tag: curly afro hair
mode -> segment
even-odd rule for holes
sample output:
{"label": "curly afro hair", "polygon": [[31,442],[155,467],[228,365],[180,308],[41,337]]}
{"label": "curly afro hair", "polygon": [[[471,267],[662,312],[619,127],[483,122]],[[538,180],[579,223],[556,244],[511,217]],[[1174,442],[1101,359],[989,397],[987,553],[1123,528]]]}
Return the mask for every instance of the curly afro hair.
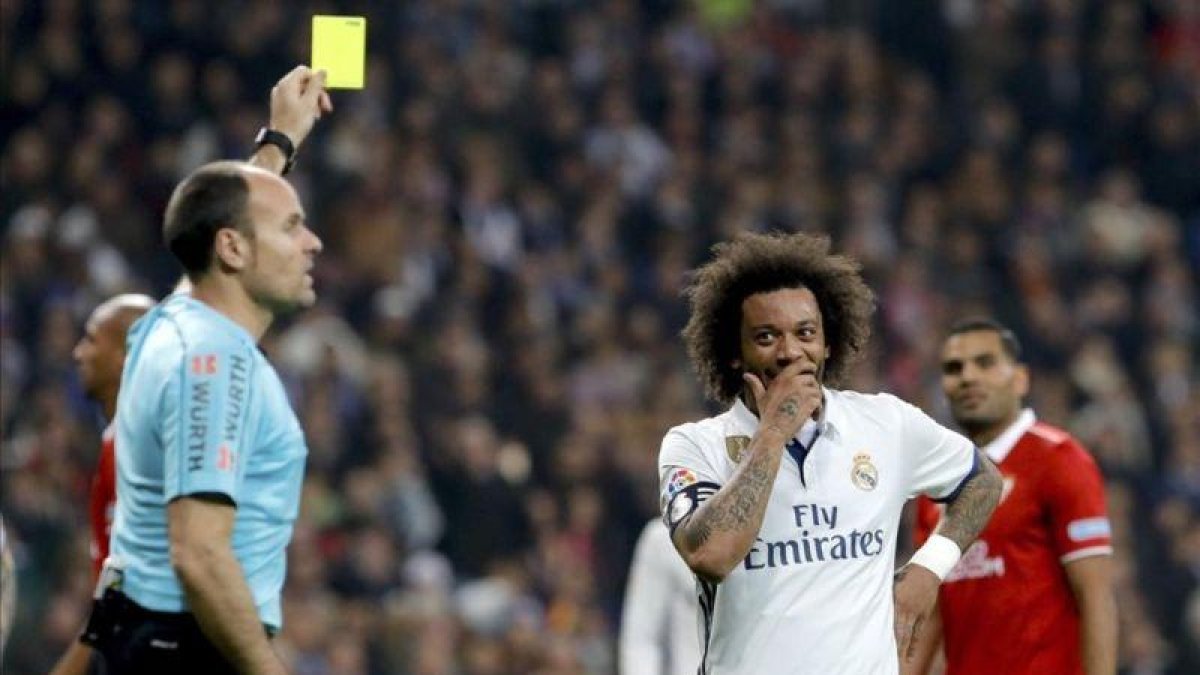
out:
{"label": "curly afro hair", "polygon": [[691,308],[691,316],[682,333],[688,352],[709,397],[722,403],[730,403],[743,389],[742,372],[731,365],[740,355],[740,333],[742,303],[750,295],[788,288],[807,288],[814,294],[821,312],[826,339],[830,351],[825,370],[826,382],[835,386],[841,383],[855,360],[860,357],[870,336],[872,315],[875,308],[874,294],[861,277],[859,264],[847,256],[831,254],[829,237],[803,234],[767,234],[743,233],[732,240],[713,246],[714,258],[695,271],[685,293]]}

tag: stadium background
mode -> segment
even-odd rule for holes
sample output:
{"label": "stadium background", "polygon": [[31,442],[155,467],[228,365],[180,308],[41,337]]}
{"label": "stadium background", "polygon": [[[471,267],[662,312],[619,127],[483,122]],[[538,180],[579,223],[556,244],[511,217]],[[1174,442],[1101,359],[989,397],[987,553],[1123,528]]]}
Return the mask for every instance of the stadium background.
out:
{"label": "stadium background", "polygon": [[173,183],[206,159],[247,156],[273,81],[307,57],[311,13],[364,13],[370,20],[367,89],[333,94],[337,112],[319,123],[292,176],[327,247],[317,266],[320,306],[274,329],[263,344],[288,384],[311,444],[303,510],[291,548],[283,646],[298,673],[611,673],[623,583],[634,537],[656,510],[655,454],[664,429],[707,411],[676,336],[686,316],[679,288],[711,243],[741,230],[823,231],[862,262],[881,303],[871,355],[855,375],[854,388],[892,391],[943,417],[934,353],[951,319],[988,311],[1017,327],[1035,368],[1034,405],[1041,416],[1078,434],[1104,467],[1115,529],[1122,673],[1200,673],[1200,377],[1200,4],[1191,0],[967,0],[585,1],[265,2],[6,0],[0,4],[3,69],[0,318],[3,511],[19,558],[20,613],[3,672],[42,673],[81,625],[89,590],[84,500],[102,421],[80,392],[69,353],[93,304],[118,291],[167,292],[178,272],[159,244],[159,217]]}

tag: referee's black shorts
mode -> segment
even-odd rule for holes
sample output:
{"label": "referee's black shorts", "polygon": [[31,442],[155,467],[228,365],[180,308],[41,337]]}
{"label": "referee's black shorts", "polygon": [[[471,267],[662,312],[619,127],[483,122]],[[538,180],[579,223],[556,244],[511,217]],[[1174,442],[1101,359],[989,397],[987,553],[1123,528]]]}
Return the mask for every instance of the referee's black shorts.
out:
{"label": "referee's black shorts", "polygon": [[95,601],[86,629],[80,639],[98,651],[101,663],[92,671],[115,675],[234,675],[236,671],[207,638],[192,614],[159,612],[143,608],[118,591],[107,589],[99,600]]}

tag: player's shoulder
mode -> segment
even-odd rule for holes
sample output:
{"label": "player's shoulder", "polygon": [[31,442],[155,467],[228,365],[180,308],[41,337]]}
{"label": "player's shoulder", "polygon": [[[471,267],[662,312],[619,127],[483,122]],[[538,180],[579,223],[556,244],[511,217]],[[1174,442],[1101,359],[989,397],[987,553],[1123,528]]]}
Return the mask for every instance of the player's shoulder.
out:
{"label": "player's shoulder", "polygon": [[675,465],[687,466],[708,465],[717,465],[727,453],[731,443],[743,446],[748,443],[752,434],[739,425],[732,409],[720,414],[695,421],[676,425],[668,430],[662,441],[659,454],[660,467]]}
{"label": "player's shoulder", "polygon": [[1039,420],[1032,425],[1020,440],[1020,444],[1028,450],[1037,454],[1042,462],[1057,464],[1095,466],[1095,460],[1087,449],[1072,435],[1068,431]]}
{"label": "player's shoulder", "polygon": [[1045,451],[1070,454],[1079,453],[1088,454],[1079,441],[1067,431],[1051,424],[1038,420],[1028,429],[1022,438],[1022,442]]}
{"label": "player's shoulder", "polygon": [[852,426],[861,426],[865,425],[878,426],[884,429],[895,429],[898,422],[905,417],[920,412],[915,406],[892,394],[884,392],[870,393],[848,390],[838,390],[826,388],[824,394],[828,405],[830,420],[836,424],[840,421],[844,424]]}
{"label": "player's shoulder", "polygon": [[237,326],[234,322],[203,303],[183,293],[178,293],[169,297],[161,303],[157,328],[184,351],[194,353],[198,351],[253,351],[255,347],[253,340],[245,330]]}
{"label": "player's shoulder", "polygon": [[664,440],[668,441],[672,439],[685,440],[698,444],[702,444],[723,436],[727,426],[726,419],[731,413],[727,412],[699,420],[687,422],[673,426],[667,432]]}
{"label": "player's shoulder", "polygon": [[825,388],[824,393],[831,403],[861,409],[891,409],[911,405],[894,395],[884,392],[877,392],[873,393]]}

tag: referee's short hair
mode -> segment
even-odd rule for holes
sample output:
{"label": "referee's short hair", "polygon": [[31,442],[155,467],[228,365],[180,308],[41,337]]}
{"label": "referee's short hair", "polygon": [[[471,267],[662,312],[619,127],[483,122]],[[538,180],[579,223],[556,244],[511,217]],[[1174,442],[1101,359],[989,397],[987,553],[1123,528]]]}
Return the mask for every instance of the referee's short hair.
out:
{"label": "referee's short hair", "polygon": [[247,215],[250,187],[245,175],[246,163],[236,161],[217,161],[205,165],[196,170],[177,185],[167,205],[163,229],[164,243],[183,267],[188,277],[194,280],[208,271],[212,262],[216,233],[223,228],[235,228],[247,231],[248,219]]}
{"label": "referee's short hair", "polygon": [[982,317],[964,319],[956,323],[949,330],[947,338],[964,333],[984,331],[993,332],[999,336],[1003,351],[1013,361],[1018,363],[1022,362],[1023,351],[1022,346],[1014,331],[998,321],[994,319]]}

